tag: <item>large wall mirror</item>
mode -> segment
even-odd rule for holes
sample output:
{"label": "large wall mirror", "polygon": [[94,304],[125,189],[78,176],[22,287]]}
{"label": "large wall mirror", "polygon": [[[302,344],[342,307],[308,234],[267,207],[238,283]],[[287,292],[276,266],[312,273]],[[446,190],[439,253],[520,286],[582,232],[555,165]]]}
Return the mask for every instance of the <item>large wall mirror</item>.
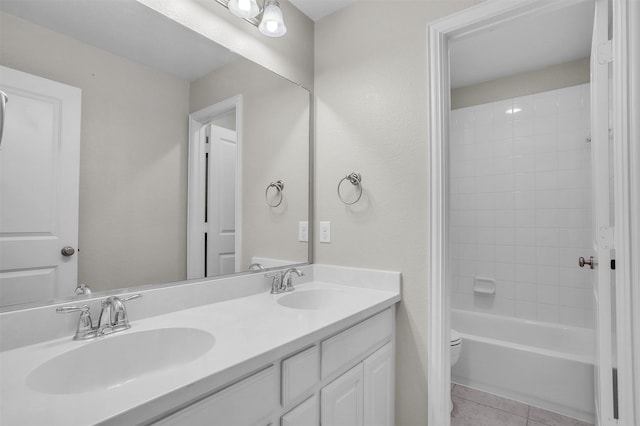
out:
{"label": "large wall mirror", "polygon": [[[73,296],[78,284],[85,284],[95,293],[235,273],[309,262],[309,243],[299,236],[300,223],[309,221],[310,95],[306,89],[236,54],[135,1],[59,1],[3,0],[0,4],[0,89],[7,94],[0,159],[1,184],[0,225],[0,309],[9,310]],[[78,146],[66,147],[66,140],[75,138]],[[37,146],[35,139],[46,141],[48,147]]]}

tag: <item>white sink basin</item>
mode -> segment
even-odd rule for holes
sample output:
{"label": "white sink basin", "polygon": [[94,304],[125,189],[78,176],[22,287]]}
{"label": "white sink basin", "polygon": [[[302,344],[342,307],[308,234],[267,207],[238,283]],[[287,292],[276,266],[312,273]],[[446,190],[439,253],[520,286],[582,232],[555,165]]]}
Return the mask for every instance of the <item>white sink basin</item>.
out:
{"label": "white sink basin", "polygon": [[296,289],[292,293],[288,293],[278,299],[277,303],[288,308],[314,310],[327,309],[343,305],[346,303],[346,291],[335,289],[323,289],[301,290]]}
{"label": "white sink basin", "polygon": [[207,352],[213,347],[215,340],[211,333],[193,328],[165,328],[111,335],[86,344],[62,354],[45,362],[31,372],[27,378],[27,385],[38,392],[54,394],[66,394],[81,393],[101,389],[113,388],[152,372],[167,369],[193,361]]}

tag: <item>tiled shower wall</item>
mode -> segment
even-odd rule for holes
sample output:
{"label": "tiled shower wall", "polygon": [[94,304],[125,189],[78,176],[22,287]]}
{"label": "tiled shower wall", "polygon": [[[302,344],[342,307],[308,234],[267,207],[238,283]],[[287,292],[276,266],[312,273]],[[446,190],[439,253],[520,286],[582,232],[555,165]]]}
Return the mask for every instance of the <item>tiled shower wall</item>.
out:
{"label": "tiled shower wall", "polygon": [[[578,258],[592,255],[591,209],[591,170],[589,135],[589,83],[547,92],[455,110],[451,111],[450,156],[450,200],[453,271],[452,307],[501,315],[590,328],[594,326],[594,307],[592,285],[594,271],[578,268]],[[474,281],[477,277],[495,280],[495,295],[474,293]]]}

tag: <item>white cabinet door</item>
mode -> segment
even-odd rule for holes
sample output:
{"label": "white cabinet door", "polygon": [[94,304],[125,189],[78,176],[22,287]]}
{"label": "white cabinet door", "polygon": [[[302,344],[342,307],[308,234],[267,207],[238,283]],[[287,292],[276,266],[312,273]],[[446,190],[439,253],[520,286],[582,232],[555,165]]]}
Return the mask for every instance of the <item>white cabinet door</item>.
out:
{"label": "white cabinet door", "polygon": [[278,406],[277,396],[279,392],[278,381],[275,368],[272,366],[244,380],[187,407],[153,424],[155,425],[196,426],[222,425],[227,426],[262,426],[270,424],[272,411]]}
{"label": "white cabinet door", "polygon": [[364,426],[363,415],[364,390],[363,379],[363,364],[360,363],[328,385],[321,390],[321,418],[322,426]]}
{"label": "white cabinet door", "polygon": [[281,420],[281,426],[319,426],[319,412],[318,399],[317,395],[313,395],[312,397],[306,400],[284,415]]}
{"label": "white cabinet door", "polygon": [[393,426],[394,422],[394,379],[393,346],[390,342],[363,361],[364,373],[364,424],[368,426]]}

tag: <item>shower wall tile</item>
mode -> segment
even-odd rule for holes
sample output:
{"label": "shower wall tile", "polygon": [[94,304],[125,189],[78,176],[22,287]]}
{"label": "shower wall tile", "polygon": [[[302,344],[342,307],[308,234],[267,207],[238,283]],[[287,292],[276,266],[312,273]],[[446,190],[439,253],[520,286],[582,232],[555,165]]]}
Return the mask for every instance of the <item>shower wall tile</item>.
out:
{"label": "shower wall tile", "polygon": [[[589,85],[587,84],[451,111],[450,156],[451,225],[453,268],[452,305],[457,308],[583,327],[592,327],[594,322],[592,287],[593,272],[578,268],[577,258],[591,253],[591,180],[590,147],[586,140],[589,134]],[[474,277],[496,279],[496,294],[492,296],[473,294]]]}

